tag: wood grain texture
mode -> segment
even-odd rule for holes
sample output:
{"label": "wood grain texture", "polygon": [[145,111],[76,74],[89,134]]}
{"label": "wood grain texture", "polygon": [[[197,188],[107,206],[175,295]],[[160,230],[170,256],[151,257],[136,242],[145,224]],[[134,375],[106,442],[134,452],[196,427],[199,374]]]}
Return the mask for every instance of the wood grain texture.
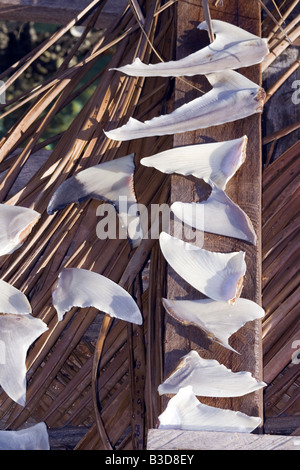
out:
{"label": "wood grain texture", "polygon": [[259,435],[244,433],[211,432],[193,431],[164,430],[150,430],[148,436],[148,441],[147,450],[181,450],[185,449],[194,450],[281,450],[300,450],[300,437],[295,436],[275,435],[271,435],[263,434]]}
{"label": "wood grain texture", "polygon": [[[255,115],[248,118],[224,125],[174,135],[174,147],[178,146],[233,139],[247,134],[248,140],[246,161],[237,173],[227,185],[226,192],[248,215],[251,219],[258,238],[257,247],[244,242],[225,237],[204,233],[203,248],[213,251],[228,252],[243,250],[246,254],[247,271],[244,281],[242,296],[261,304],[261,137],[261,115]],[[192,349],[197,350],[202,357],[215,359],[234,371],[249,370],[257,379],[262,380],[261,322],[257,321],[248,323],[230,338],[230,343],[240,354],[234,353],[211,341],[198,328],[183,326],[167,314],[166,318],[165,347],[165,377],[173,370],[181,357]],[[178,2],[177,35],[177,58],[183,57],[208,43],[207,35],[201,37],[201,32],[195,28],[204,18],[202,8],[190,0]],[[260,36],[260,11],[256,2],[245,2],[241,0],[224,0],[223,7],[211,7],[211,19],[221,19],[241,27]],[[262,403],[262,390],[237,398],[201,398],[202,402],[214,406],[236,410],[255,416],[263,416]],[[171,203],[177,200],[187,202],[195,201],[203,187],[200,180],[173,175],[171,182]],[[202,95],[195,87],[207,92],[209,87],[204,75],[176,80],[175,91],[175,107]],[[183,281],[173,270],[169,267],[167,297],[191,299],[202,298],[200,294]],[[261,81],[260,65],[238,70],[259,85]],[[164,407],[169,399],[164,397]],[[190,233],[184,233],[189,237]]]}
{"label": "wood grain texture", "polygon": [[[25,22],[32,21],[37,22],[59,24],[63,25],[72,19],[90,3],[90,0],[66,0],[62,2],[58,0],[0,0],[0,18],[3,20],[11,20]],[[108,3],[103,9],[96,25],[100,29],[104,29],[110,26],[118,18],[127,4],[127,0],[115,0]]]}

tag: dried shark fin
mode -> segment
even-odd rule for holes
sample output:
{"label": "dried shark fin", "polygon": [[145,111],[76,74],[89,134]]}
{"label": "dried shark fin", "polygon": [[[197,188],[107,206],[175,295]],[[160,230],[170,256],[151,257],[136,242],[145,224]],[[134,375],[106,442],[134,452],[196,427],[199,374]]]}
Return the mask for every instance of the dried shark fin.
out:
{"label": "dried shark fin", "polygon": [[149,157],[142,158],[140,163],[147,167],[153,167],[162,172],[168,174],[176,173],[186,176],[192,175],[192,176],[203,179],[207,183],[212,182],[219,188],[224,190],[227,183],[245,161],[247,144],[248,140],[246,134],[243,137],[223,142],[190,145],[178,147],[161,152]]}
{"label": "dried shark fin", "polygon": [[[212,20],[212,25],[215,38],[211,44],[203,48],[198,51],[178,60],[147,65],[138,58],[135,59],[133,63],[114,69],[127,75],[148,77],[151,76],[170,77],[187,76],[217,72],[228,69],[236,69],[257,64],[263,61],[268,52],[267,40],[250,33],[247,31],[229,23],[219,20]],[[197,26],[199,30],[208,30],[206,20]]]}
{"label": "dried shark fin", "polygon": [[34,341],[48,329],[47,325],[43,321],[28,314],[0,314],[0,385],[10,398],[22,406],[25,406],[26,400],[26,359],[27,351]]}
{"label": "dried shark fin", "polygon": [[262,113],[265,96],[265,92],[261,87],[234,70],[227,70],[220,72],[207,74],[206,76],[213,88],[203,95],[181,106],[169,114],[159,116],[144,122],[139,121],[131,117],[127,123],[119,128],[105,132],[106,136],[113,140],[123,141],[146,137],[167,135],[186,132],[208,127],[215,126],[245,118],[256,113]]}
{"label": "dried shark fin", "polygon": [[30,303],[27,298],[26,295],[16,288],[8,283],[0,279],[0,313],[17,314],[15,315],[29,314],[32,312]]}
{"label": "dried shark fin", "polygon": [[243,279],[246,271],[245,254],[243,251],[227,253],[212,252],[183,241],[164,232],[161,232],[159,240],[161,250],[166,260],[175,271],[193,287],[208,297],[214,300],[232,303],[239,297],[243,286]]}
{"label": "dried shark fin", "polygon": [[187,430],[210,431],[237,432],[245,432],[250,433],[261,424],[261,418],[247,415],[238,411],[233,411],[229,409],[222,409],[202,404],[193,393],[191,385],[180,389],[176,395],[170,399],[164,412],[158,417],[159,421],[158,429],[174,429]]}
{"label": "dried shark fin", "polygon": [[231,305],[226,302],[220,302],[209,299],[183,300],[171,300],[163,298],[162,300],[164,307],[168,313],[178,321],[186,325],[193,325],[202,329],[212,340],[217,342],[226,348],[236,352],[228,343],[230,337],[243,326],[248,322],[262,318],[265,310],[256,303],[247,299],[239,298]]}
{"label": "dried shark fin", "polygon": [[129,155],[97,165],[79,172],[62,183],[53,194],[48,205],[47,210],[48,214],[52,214],[57,211],[62,209],[67,205],[73,203],[79,203],[89,199],[95,199],[108,202],[113,205],[119,217],[123,228],[127,230],[128,236],[135,248],[140,242],[142,237],[141,232],[138,228],[140,221],[136,211],[132,211],[137,202],[134,190],[134,173],[135,169],[134,158],[134,154]]}
{"label": "dried shark fin", "polygon": [[59,322],[63,319],[64,314],[73,307],[85,308],[86,307],[94,307],[106,313],[112,317],[140,325],[142,322],[142,315],[137,305],[130,294],[124,289],[113,281],[102,275],[91,271],[79,268],[65,268],[59,274],[57,283],[52,293],[53,305],[57,311]]}
{"label": "dried shark fin", "polygon": [[46,424],[44,422],[40,422],[27,428],[16,430],[0,430],[0,450],[50,450],[49,437]]}
{"label": "dried shark fin", "polygon": [[191,385],[193,393],[197,396],[216,397],[239,397],[260,389],[266,385],[264,382],[256,380],[249,371],[233,372],[227,368],[216,360],[212,359],[203,359],[196,351],[192,350],[186,355],[182,357],[177,367],[165,381],[159,385],[158,390],[159,394],[177,394],[181,388]]}
{"label": "dried shark fin", "polygon": [[171,209],[178,219],[191,227],[201,231],[218,234],[243,240],[256,245],[257,239],[251,220],[245,212],[226,195],[224,191],[213,186],[212,191],[208,198],[204,201],[198,202],[185,203],[177,201],[171,205]]}
{"label": "dried shark fin", "polygon": [[38,221],[41,214],[29,208],[1,203],[0,206],[0,256],[11,254],[23,244],[29,235],[33,227]]}

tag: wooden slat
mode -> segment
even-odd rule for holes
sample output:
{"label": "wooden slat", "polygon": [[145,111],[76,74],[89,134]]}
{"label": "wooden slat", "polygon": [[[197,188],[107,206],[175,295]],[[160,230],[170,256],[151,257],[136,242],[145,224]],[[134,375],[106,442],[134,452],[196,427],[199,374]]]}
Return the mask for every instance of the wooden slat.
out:
{"label": "wooden slat", "polygon": [[300,436],[295,436],[276,435],[239,433],[192,431],[166,430],[153,430],[149,430],[148,439],[148,443],[147,450],[201,450],[300,450]]}
{"label": "wooden slat", "polygon": [[[261,246],[261,136],[261,115],[255,115],[245,119],[224,125],[181,134],[174,135],[174,146],[186,145],[216,141],[222,141],[240,137],[246,134],[248,138],[247,158],[242,167],[227,186],[226,192],[248,215],[251,219],[258,237],[258,243],[256,247],[238,240],[205,233],[203,248],[213,251],[229,252],[241,250],[246,252],[247,271],[242,296],[261,304]],[[165,349],[165,376],[173,370],[181,357],[192,349],[197,350],[202,357],[216,359],[234,371],[249,370],[257,379],[262,380],[261,321],[250,322],[238,331],[230,340],[231,345],[241,354],[234,353],[207,339],[198,328],[183,326],[167,315],[166,322]],[[177,39],[178,37],[177,58],[181,58],[205,45],[201,43],[201,33],[195,28],[204,18],[203,9],[191,0],[178,3]],[[255,34],[260,34],[260,10],[256,2],[246,2],[242,0],[224,0],[223,7],[211,7],[211,19],[221,19],[241,27]],[[228,408],[256,416],[262,416],[262,390],[237,398],[200,398],[203,403],[223,408]],[[175,86],[175,107],[201,95],[193,86],[205,90],[209,90],[205,76],[188,77],[186,81],[178,79]],[[190,202],[201,188],[201,182],[194,179],[173,175],[171,185],[171,202],[176,200]],[[194,290],[169,267],[167,298],[200,298],[201,294]],[[260,66],[254,66],[239,71],[257,83],[261,83]],[[165,406],[168,398],[164,398]]]}
{"label": "wooden slat", "polygon": [[[25,22],[31,21],[45,23],[50,23],[63,25],[72,19],[86,7],[92,1],[88,0],[66,0],[62,2],[58,0],[0,0],[0,16],[1,20],[11,20]],[[115,0],[109,2],[104,8],[96,25],[100,29],[104,29],[108,27],[118,18],[127,4],[127,0]]]}

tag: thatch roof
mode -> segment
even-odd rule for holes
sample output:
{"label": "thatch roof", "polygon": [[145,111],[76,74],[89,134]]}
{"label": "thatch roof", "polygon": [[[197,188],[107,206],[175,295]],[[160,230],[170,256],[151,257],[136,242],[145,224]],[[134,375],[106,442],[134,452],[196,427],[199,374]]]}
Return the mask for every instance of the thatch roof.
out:
{"label": "thatch roof", "polygon": [[[14,109],[25,110],[0,141],[0,170],[3,174],[0,189],[1,202],[30,207],[41,213],[41,219],[21,248],[14,253],[0,259],[1,278],[12,284],[26,294],[32,305],[33,315],[47,323],[49,330],[38,339],[28,353],[27,402],[24,408],[15,404],[2,390],[0,394],[0,429],[17,429],[29,423],[46,421],[53,448],[96,449],[144,449],[146,444],[147,430],[155,427],[162,405],[156,389],[163,377],[163,341],[164,311],[160,300],[165,288],[165,262],[160,251],[157,239],[145,238],[134,252],[127,239],[99,240],[96,234],[98,201],[90,200],[70,206],[50,217],[46,211],[50,196],[63,181],[80,170],[134,152],[136,161],[135,189],[138,200],[146,205],[167,203],[169,199],[170,177],[140,165],[138,160],[172,146],[172,136],[156,137],[121,143],[108,140],[102,131],[125,123],[132,114],[143,120],[165,112],[173,105],[172,80],[126,77],[111,69],[125,63],[129,63],[137,56],[148,62],[174,57],[175,37],[174,23],[176,2],[171,0],[158,9],[155,1],[148,0],[145,18],[139,18],[131,3],[113,25],[104,31],[82,61],[72,66],[70,62],[101,12],[101,5],[91,15],[86,33],[78,39],[54,75],[43,83],[1,106],[1,113],[10,113]],[[299,105],[295,122],[289,122],[280,129],[264,128],[265,166],[263,170],[263,220],[262,231],[263,305],[267,312],[263,327],[264,370],[269,384],[265,390],[264,401],[267,432],[277,432],[280,419],[280,433],[299,433],[299,369],[291,360],[291,341],[299,341],[298,282],[298,214],[299,142],[288,146],[274,159],[275,144],[287,133],[294,136],[299,122]],[[120,321],[112,321],[94,308],[72,309],[59,323],[51,299],[51,290],[62,267],[82,267],[105,275],[127,289],[136,300],[143,314],[143,326],[132,326]],[[48,139],[43,137],[55,116],[83,90],[90,86],[94,87],[90,98],[64,132]],[[7,87],[15,82],[37,58],[71,28],[71,22],[1,75]],[[269,38],[271,50],[264,72],[291,46],[273,19],[266,15],[262,25],[262,35]],[[272,12],[293,42],[299,37],[299,15],[295,14],[297,2],[285,1]],[[100,57],[113,48],[113,53],[108,65],[87,83],[83,80]],[[268,106],[270,110],[279,86],[269,87]],[[283,75],[280,83],[293,76],[296,67],[293,63]],[[19,185],[24,167],[30,169],[25,185]],[[51,142],[53,150],[44,150]],[[35,158],[39,163],[31,165]]]}

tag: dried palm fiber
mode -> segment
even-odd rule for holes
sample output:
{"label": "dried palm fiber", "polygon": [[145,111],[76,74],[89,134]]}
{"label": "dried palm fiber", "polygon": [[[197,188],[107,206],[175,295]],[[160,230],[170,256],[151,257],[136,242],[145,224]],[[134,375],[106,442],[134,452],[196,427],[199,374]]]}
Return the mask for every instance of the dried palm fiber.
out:
{"label": "dried palm fiber", "polygon": [[[112,446],[119,448],[143,448],[147,423],[155,422],[158,406],[151,391],[162,377],[148,379],[145,364],[161,363],[160,335],[154,335],[148,325],[148,321],[159,329],[161,309],[153,294],[163,288],[163,263],[157,255],[157,240],[146,239],[132,254],[127,240],[98,240],[96,234],[96,208],[99,203],[87,201],[77,206],[70,206],[54,216],[48,217],[45,211],[50,196],[60,183],[76,172],[93,165],[135,151],[137,167],[135,182],[139,200],[150,207],[151,203],[167,202],[168,190],[168,178],[138,165],[139,158],[150,155],[170,146],[169,138],[155,139],[117,146],[103,137],[103,129],[110,121],[121,122],[135,112],[140,117],[160,113],[170,87],[168,81],[156,79],[146,83],[140,79],[121,79],[118,74],[104,70],[92,96],[65,132],[54,140],[56,144],[49,157],[22,190],[13,195],[14,183],[25,163],[42,144],[43,133],[53,118],[77,93],[75,88],[99,56],[115,44],[120,43],[108,67],[118,66],[121,58],[129,60],[136,54],[148,60],[152,51],[149,40],[159,44],[159,53],[168,60],[172,55],[172,2],[160,12],[156,3],[148,1],[146,7],[144,30],[149,39],[140,31],[130,7],[116,22],[115,28],[108,30],[87,57],[74,67],[67,67],[67,60],[45,88],[36,89],[26,95],[25,99],[33,100],[33,104],[1,141],[1,171],[9,169],[1,184],[1,200],[11,204],[18,204],[39,209],[42,214],[41,220],[23,247],[11,256],[0,259],[2,277],[25,292],[32,303],[34,315],[47,323],[49,330],[31,349],[27,359],[28,370],[27,402],[25,408],[18,407],[2,392],[0,396],[0,417],[2,428],[16,428],[28,421],[38,421],[43,416],[50,427],[83,426],[92,428],[77,446],[83,448],[91,446],[90,435],[94,432],[92,448],[106,448],[108,443],[101,441],[96,423],[92,386],[92,367],[94,359],[95,337],[90,342],[88,333],[95,323],[98,329],[104,316],[92,308],[74,309],[67,314],[63,322],[58,323],[51,301],[51,288],[63,266],[81,267],[99,272],[126,287],[141,305],[144,317],[144,325],[138,332],[122,322],[114,321],[105,336],[99,369],[100,381],[96,388],[101,408],[101,422]],[[149,286],[141,288],[140,278],[148,258],[151,264]],[[145,378],[140,390],[132,388],[136,374]],[[132,417],[138,415],[139,436],[132,434],[136,421]],[[144,355],[140,369],[136,369],[136,354],[140,357],[142,351]],[[24,150],[9,162],[10,154],[22,146]],[[12,109],[25,101],[21,96],[19,103],[12,103]],[[153,414],[140,414],[145,408]],[[157,265],[161,283],[157,283]],[[141,402],[137,403],[136,397],[142,395]]]}
{"label": "dried palm fiber", "polygon": [[280,28],[285,22],[298,5],[298,0],[283,0],[280,2],[271,2],[272,10],[270,11],[271,15],[266,15],[262,22],[262,28],[264,31],[266,36],[269,40],[273,38],[280,30]]}
{"label": "dried palm fiber", "polygon": [[300,18],[299,14],[289,25],[285,30],[286,35],[289,37],[289,41],[286,36],[282,35],[283,37],[275,41],[271,46],[270,51],[262,66],[262,70],[265,71],[274,61],[279,55],[287,49],[291,43],[297,40],[300,34],[300,26],[299,22]]}
{"label": "dried palm fiber", "polygon": [[264,391],[265,412],[267,417],[273,417],[285,414],[293,417],[293,413],[299,413],[299,384],[300,376],[299,369],[292,361],[292,355],[298,349],[295,341],[299,341],[300,318],[299,313],[299,281],[300,277],[299,268],[300,255],[299,248],[299,204],[297,204],[299,194],[300,168],[299,158],[300,152],[299,142],[288,149],[272,163],[265,168],[263,174],[263,266],[263,304],[266,311],[266,316],[263,321],[263,338],[264,378],[269,385]]}
{"label": "dried palm fiber", "polygon": [[[300,254],[298,249],[299,243],[299,206],[297,202],[299,194],[299,141],[293,145],[286,139],[282,141],[283,137],[296,133],[299,128],[299,115],[294,107],[287,123],[283,127],[279,126],[263,136],[263,144],[266,151],[265,167],[263,171],[262,232],[262,299],[266,314],[262,326],[263,336],[262,340],[263,352],[264,379],[268,384],[264,391],[265,433],[299,434],[299,424],[296,419],[299,414],[299,383],[300,379],[299,368],[292,360],[292,356],[298,349],[292,347],[294,341],[299,341],[299,266]],[[273,96],[278,93],[285,100],[287,96],[289,105],[293,107],[291,98],[292,88],[289,97],[289,77],[294,76],[299,61],[287,65],[284,61],[289,52],[287,48],[299,35],[299,0],[283,0],[277,3],[278,12],[273,8],[272,12],[288,36],[290,42],[270,17],[266,14],[262,24],[262,34],[269,39],[270,53],[262,69],[270,75],[269,68],[272,64],[276,79],[267,88],[268,106],[276,112]],[[286,141],[285,150],[274,160],[279,142],[283,149]],[[286,70],[277,73],[283,63]]]}
{"label": "dried palm fiber", "polygon": [[262,30],[263,36],[268,38],[268,43],[270,51],[262,65],[262,70],[263,72],[299,37],[300,31],[300,27],[299,23],[300,19],[300,15],[296,14],[299,4],[298,0],[289,0],[283,1],[268,15],[268,13],[262,23]]}

